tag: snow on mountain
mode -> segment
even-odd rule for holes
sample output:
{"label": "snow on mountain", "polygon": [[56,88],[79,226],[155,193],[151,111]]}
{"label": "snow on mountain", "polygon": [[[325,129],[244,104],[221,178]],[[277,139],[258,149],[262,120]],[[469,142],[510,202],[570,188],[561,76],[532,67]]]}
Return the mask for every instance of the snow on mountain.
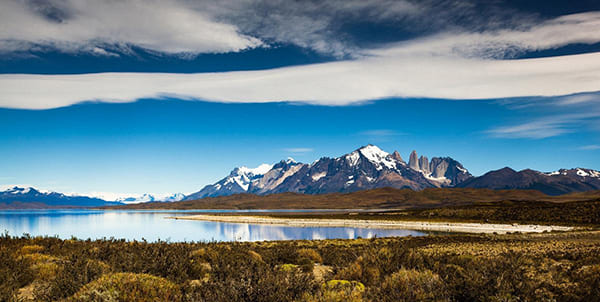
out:
{"label": "snow on mountain", "polygon": [[561,169],[556,171],[544,173],[543,174],[550,176],[566,175],[573,176],[577,175],[578,176],[583,177],[600,178],[600,171],[590,169],[580,168],[574,168],[572,169]]}
{"label": "snow on mountain", "polygon": [[[232,170],[228,176],[214,184],[205,186],[202,190],[185,197],[186,200],[200,198],[210,196],[220,196],[248,192],[250,185],[254,182],[256,182],[273,169],[274,165],[266,164],[262,164],[255,168],[249,168],[245,166],[238,167]],[[293,161],[287,160],[291,163]]]}
{"label": "snow on mountain", "polygon": [[529,169],[518,171],[506,167],[499,170],[491,171],[481,176],[468,180],[458,185],[462,187],[500,189],[528,189],[537,190],[549,195],[557,195],[575,192],[580,192],[594,190],[600,190],[600,172],[595,170],[582,168],[566,169],[545,173]]}
{"label": "snow on mountain", "polygon": [[371,162],[377,166],[377,170],[382,170],[384,166],[390,169],[396,169],[396,161],[390,158],[390,154],[382,150],[378,147],[373,145],[368,145],[353,152],[345,157],[351,161],[351,166],[355,166],[360,157],[358,153],[362,154],[366,158]]}
{"label": "snow on mountain", "polygon": [[121,197],[116,199],[117,202],[128,203],[134,203],[155,202],[172,202],[184,200],[185,196],[183,193],[167,194],[150,194],[146,193],[141,195],[129,197]]}
{"label": "snow on mountain", "polygon": [[[285,192],[294,192],[310,194],[336,192],[349,192],[358,190],[390,186],[400,188],[411,188],[417,190],[433,187],[451,186],[472,176],[461,164],[450,158],[433,158],[430,165],[425,157],[421,159],[421,166],[417,163],[415,169],[408,166],[397,151],[391,154],[374,145],[368,145],[336,158],[323,157],[310,164],[298,163],[291,159],[272,165],[265,164],[253,169],[242,167],[236,168],[226,177],[214,184],[206,186],[201,190],[184,198],[188,200],[241,193],[265,194]],[[416,152],[412,152],[411,159],[416,156]]]}
{"label": "snow on mountain", "polygon": [[102,199],[92,197],[76,195],[72,194],[68,195],[61,193],[36,189],[32,187],[25,187],[15,186],[0,192],[0,207],[7,208],[32,208],[64,206],[73,207],[89,207],[111,205],[121,204],[120,203],[108,202]]}
{"label": "snow on mountain", "polygon": [[169,202],[174,202],[183,200],[185,197],[186,196],[182,193],[175,193],[161,198],[160,201]]}

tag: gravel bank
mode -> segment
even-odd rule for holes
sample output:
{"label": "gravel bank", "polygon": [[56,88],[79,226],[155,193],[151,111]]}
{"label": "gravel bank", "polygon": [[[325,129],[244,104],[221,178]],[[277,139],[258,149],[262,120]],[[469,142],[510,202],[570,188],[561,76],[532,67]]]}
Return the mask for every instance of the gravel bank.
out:
{"label": "gravel bank", "polygon": [[299,227],[345,227],[368,228],[393,229],[403,229],[446,232],[477,233],[494,233],[503,234],[511,232],[534,233],[540,233],[546,231],[569,231],[574,227],[538,225],[501,224],[465,223],[441,222],[411,221],[392,221],[370,220],[336,219],[311,219],[289,218],[282,218],[247,216],[196,215],[185,216],[167,217],[171,219],[198,220],[232,223],[265,224]]}

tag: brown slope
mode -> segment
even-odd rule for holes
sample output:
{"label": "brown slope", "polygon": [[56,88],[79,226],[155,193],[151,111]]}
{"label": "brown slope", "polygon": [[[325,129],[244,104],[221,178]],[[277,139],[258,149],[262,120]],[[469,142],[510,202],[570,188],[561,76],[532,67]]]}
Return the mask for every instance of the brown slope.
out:
{"label": "brown slope", "polygon": [[435,188],[418,191],[407,189],[381,188],[347,193],[336,193],[313,195],[294,193],[281,193],[261,196],[249,194],[238,194],[229,196],[211,197],[196,200],[166,203],[149,203],[112,207],[118,209],[328,209],[342,209],[409,208],[432,207],[455,205],[466,205],[481,202],[491,202],[508,200],[517,201],[553,201],[557,202],[564,201],[585,200],[600,196],[600,191],[595,195],[589,193],[581,195],[577,194],[552,197],[538,191],[526,190],[500,190],[461,188]]}

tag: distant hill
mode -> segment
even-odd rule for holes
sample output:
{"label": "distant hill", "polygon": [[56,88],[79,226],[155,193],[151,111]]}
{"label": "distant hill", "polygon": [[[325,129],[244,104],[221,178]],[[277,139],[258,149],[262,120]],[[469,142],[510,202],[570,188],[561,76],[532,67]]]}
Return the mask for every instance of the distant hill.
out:
{"label": "distant hill", "polygon": [[421,208],[445,206],[468,205],[480,202],[511,201],[546,201],[561,202],[566,201],[589,200],[600,197],[600,191],[559,196],[549,196],[538,191],[528,190],[502,190],[459,188],[432,188],[416,191],[409,189],[379,188],[348,193],[332,193],[315,195],[295,193],[279,193],[267,195],[258,195],[245,193],[216,197],[208,197],[196,200],[167,203],[147,203],[113,207],[123,209],[328,209],[373,208],[389,209],[400,208]]}
{"label": "distant hill", "polygon": [[157,196],[152,194],[146,194],[148,193],[137,196],[123,197],[115,199],[116,202],[129,203],[157,202],[168,202],[179,201],[185,198],[185,195],[181,193],[176,193],[168,195]]}
{"label": "distant hill", "polygon": [[0,191],[0,209],[26,209],[41,208],[64,207],[92,207],[118,205],[122,205],[124,203],[116,202],[110,202],[97,198],[82,196],[71,196],[55,192],[43,192],[31,187],[26,188],[18,187],[14,187],[4,191]]}
{"label": "distant hill", "polygon": [[600,190],[600,172],[594,170],[581,168],[569,169],[562,169],[554,172],[544,173],[529,169],[518,171],[506,167],[499,170],[489,172],[481,176],[466,180],[458,185],[458,187],[471,188],[510,189],[516,189],[537,190],[550,195],[558,195],[575,192],[581,192],[595,190]]}

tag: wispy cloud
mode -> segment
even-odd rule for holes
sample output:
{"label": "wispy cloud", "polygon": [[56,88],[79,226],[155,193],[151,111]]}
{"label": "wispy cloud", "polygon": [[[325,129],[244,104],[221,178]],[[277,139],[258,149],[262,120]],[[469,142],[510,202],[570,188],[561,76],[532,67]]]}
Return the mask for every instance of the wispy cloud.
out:
{"label": "wispy cloud", "polygon": [[[370,50],[362,50],[355,60],[256,71],[192,74],[139,73],[110,73],[75,75],[0,75],[0,107],[36,109],[45,109],[71,105],[84,101],[129,102],[142,98],[172,97],[223,102],[302,102],[329,105],[343,105],[388,97],[424,97],[454,99],[481,99],[529,96],[557,96],[598,90],[600,81],[600,53],[518,60],[499,60],[494,58],[511,49],[537,50],[557,47],[574,43],[600,43],[600,12],[564,16],[520,29],[501,29],[476,33],[445,33]],[[26,40],[10,36],[16,32],[23,36],[31,35],[31,40],[45,40],[46,36],[64,37],[65,42],[55,41],[56,46],[77,41],[96,41],[95,33],[89,34],[89,28],[96,24],[96,31],[121,44],[142,44],[147,48],[171,52],[229,51],[258,46],[262,42],[239,33],[235,26],[219,23],[207,17],[201,12],[178,5],[169,6],[160,1],[139,2],[127,1],[105,8],[102,1],[67,2],[90,14],[102,11],[103,17],[85,16],[69,16],[69,22],[64,23],[39,19],[20,2],[8,1],[0,12],[0,22],[10,24],[0,30],[0,44]],[[157,24],[143,18],[137,25],[119,24],[129,18],[121,14],[147,16],[146,8],[156,10],[164,14]],[[33,23],[25,25],[14,16],[20,16]],[[588,98],[564,102],[588,102]],[[112,23],[111,12],[119,16]],[[19,12],[13,16],[9,12],[14,10]],[[89,3],[91,8],[81,4]]]}
{"label": "wispy cloud", "polygon": [[392,97],[426,97],[452,99],[478,99],[511,97],[535,95],[544,96],[564,95],[586,91],[596,91],[600,82],[600,53],[522,60],[492,60],[423,56],[374,57],[355,60],[257,71],[193,74],[131,73],[110,73],[75,75],[0,75],[0,107],[38,109],[43,109],[67,106],[84,101],[129,102],[142,98],[173,97],[184,99],[198,99],[210,101],[251,103],[291,101],[330,105],[345,105],[368,100]]}
{"label": "wispy cloud", "polygon": [[582,146],[577,149],[581,150],[600,150],[600,145],[584,145],[586,146]]}
{"label": "wispy cloud", "polygon": [[557,136],[564,134],[573,132],[581,127],[582,125],[591,121],[596,121],[596,118],[600,117],[600,112],[592,112],[590,113],[568,114],[543,117],[533,121],[511,126],[504,126],[486,131],[486,133],[492,137],[501,138],[523,138],[540,139]]}
{"label": "wispy cloud", "polygon": [[205,12],[195,10],[183,1],[161,1],[157,0],[141,1],[134,0],[116,1],[73,0],[57,1],[29,1],[7,0],[0,3],[0,52],[39,50],[47,47],[68,52],[85,52],[103,55],[112,55],[101,46],[104,45],[118,46],[124,50],[133,45],[155,51],[169,53],[227,52],[262,46],[261,40],[240,33],[236,26],[216,20]]}
{"label": "wispy cloud", "polygon": [[379,142],[383,142],[391,140],[396,137],[398,136],[405,135],[405,133],[402,133],[394,130],[388,129],[376,129],[372,130],[368,130],[359,132],[358,135],[366,137],[368,141]]}
{"label": "wispy cloud", "polygon": [[48,47],[64,51],[94,52],[101,45],[116,45],[125,49],[132,45],[162,52],[189,52],[193,53],[234,51],[264,45],[263,41],[296,45],[340,56],[351,55],[370,42],[370,36],[346,30],[365,23],[376,28],[380,25],[393,26],[412,35],[434,33],[450,28],[480,31],[505,27],[511,28],[535,23],[538,18],[492,2],[479,3],[475,0],[444,1],[372,0],[289,1],[281,0],[224,0],[220,1],[200,0],[195,1],[181,0],[131,0],[109,1],[79,0],[6,0],[1,3],[0,16],[0,50],[39,50]]}
{"label": "wispy cloud", "polygon": [[296,147],[294,148],[284,148],[283,150],[288,153],[295,154],[299,155],[309,153],[314,151],[314,149],[312,148],[300,147]]}
{"label": "wispy cloud", "polygon": [[593,103],[594,102],[600,104],[600,94],[592,93],[582,93],[584,94],[579,94],[566,96],[557,98],[557,99],[554,103],[557,105],[565,106],[574,105]]}

